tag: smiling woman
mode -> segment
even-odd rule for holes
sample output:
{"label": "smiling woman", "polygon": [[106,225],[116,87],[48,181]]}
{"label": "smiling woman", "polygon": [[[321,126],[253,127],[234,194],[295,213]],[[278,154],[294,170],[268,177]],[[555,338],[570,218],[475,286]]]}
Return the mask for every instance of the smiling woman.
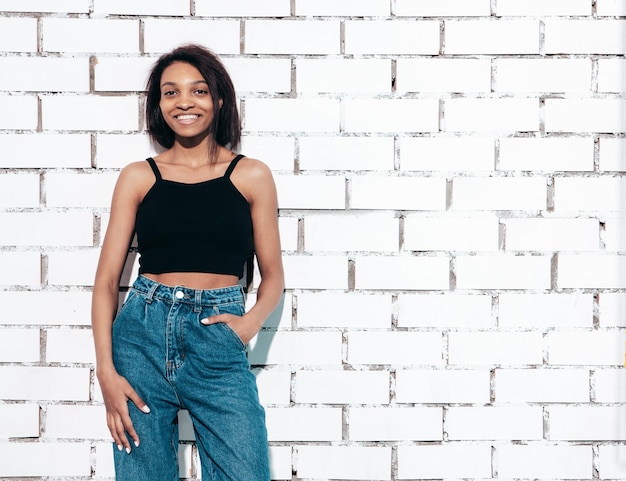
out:
{"label": "smiling woman", "polygon": [[[118,481],[178,480],[176,415],[180,409],[188,410],[195,429],[202,469],[202,478],[220,481],[269,481],[268,449],[264,410],[259,402],[256,381],[246,357],[246,346],[278,304],[284,285],[277,217],[277,196],[271,172],[263,162],[236,154],[241,132],[235,94],[231,80],[218,58],[202,47],[189,44],[159,58],[149,77],[146,110],[149,135],[167,150],[156,157],[133,163],[122,169],[113,194],[110,218],[94,282],[92,319],[97,361],[97,374],[106,406],[108,426],[114,441],[116,474]],[[139,275],[121,309],[116,313],[120,277],[131,240],[136,233],[139,256]],[[245,266],[251,266],[255,255],[262,278],[257,290],[257,302],[248,312],[244,312],[244,290],[240,284]]]}

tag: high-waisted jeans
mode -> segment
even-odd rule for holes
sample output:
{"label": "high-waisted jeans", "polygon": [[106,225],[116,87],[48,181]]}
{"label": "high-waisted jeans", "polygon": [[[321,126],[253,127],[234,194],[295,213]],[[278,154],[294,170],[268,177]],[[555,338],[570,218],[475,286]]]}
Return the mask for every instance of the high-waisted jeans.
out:
{"label": "high-waisted jeans", "polygon": [[206,290],[198,290],[177,286],[165,286],[140,275],[132,287],[113,324],[113,359],[118,373],[126,378],[151,409],[150,414],[144,414],[129,400],[130,417],[140,438],[140,447],[134,447],[129,454],[114,447],[116,476],[118,481],[175,481],[179,480],[177,463],[178,441],[177,412],[182,409],[188,410],[193,424],[201,463],[203,481],[266,481],[270,480],[265,412],[259,402],[255,376],[251,372],[243,342],[226,323],[203,325],[199,320],[221,313],[240,315],[244,313],[243,290],[238,286]]}

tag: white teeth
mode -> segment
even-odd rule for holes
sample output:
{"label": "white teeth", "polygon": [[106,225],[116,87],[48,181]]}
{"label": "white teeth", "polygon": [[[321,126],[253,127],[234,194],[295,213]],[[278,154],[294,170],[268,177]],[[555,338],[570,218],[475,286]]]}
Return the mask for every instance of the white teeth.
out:
{"label": "white teeth", "polygon": [[198,118],[198,115],[187,114],[185,115],[178,115],[176,118],[179,120],[187,120],[194,119]]}

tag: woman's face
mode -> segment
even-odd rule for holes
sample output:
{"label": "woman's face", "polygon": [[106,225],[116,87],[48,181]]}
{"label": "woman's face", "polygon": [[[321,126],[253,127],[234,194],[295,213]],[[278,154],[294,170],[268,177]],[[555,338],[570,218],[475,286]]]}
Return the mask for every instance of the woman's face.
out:
{"label": "woman's face", "polygon": [[174,62],[163,71],[160,84],[160,109],[165,121],[179,139],[189,139],[207,136],[214,116],[214,107],[208,85],[198,70],[193,66],[185,62]]}

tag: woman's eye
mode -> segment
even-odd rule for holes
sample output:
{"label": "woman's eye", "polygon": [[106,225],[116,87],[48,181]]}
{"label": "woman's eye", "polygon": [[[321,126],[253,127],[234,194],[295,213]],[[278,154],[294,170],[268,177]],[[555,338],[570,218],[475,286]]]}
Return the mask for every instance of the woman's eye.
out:
{"label": "woman's eye", "polygon": [[204,95],[208,93],[206,90],[202,89],[197,89],[196,92],[196,94]]}
{"label": "woman's eye", "polygon": [[164,96],[171,96],[175,94],[175,91],[166,91],[161,94]]}

